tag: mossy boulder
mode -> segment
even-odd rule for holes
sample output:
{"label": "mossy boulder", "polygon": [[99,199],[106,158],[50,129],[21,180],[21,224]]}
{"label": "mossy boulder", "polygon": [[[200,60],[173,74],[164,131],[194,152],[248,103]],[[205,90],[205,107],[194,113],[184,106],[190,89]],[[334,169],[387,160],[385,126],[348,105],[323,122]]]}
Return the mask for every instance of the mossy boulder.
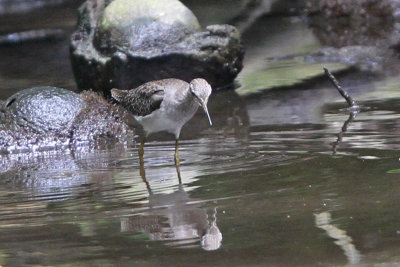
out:
{"label": "mossy boulder", "polygon": [[203,32],[193,13],[178,0],[92,0],[84,3],[79,10],[79,20],[77,29],[71,37],[71,57],[74,74],[79,88],[83,90],[91,89],[109,94],[109,90],[114,87],[121,88],[133,88],[148,81],[166,78],[178,78],[188,81],[200,77],[204,78],[210,82],[214,88],[231,84],[242,68],[242,61],[244,52],[240,39],[240,34],[235,27],[227,25],[216,25],[208,26]]}

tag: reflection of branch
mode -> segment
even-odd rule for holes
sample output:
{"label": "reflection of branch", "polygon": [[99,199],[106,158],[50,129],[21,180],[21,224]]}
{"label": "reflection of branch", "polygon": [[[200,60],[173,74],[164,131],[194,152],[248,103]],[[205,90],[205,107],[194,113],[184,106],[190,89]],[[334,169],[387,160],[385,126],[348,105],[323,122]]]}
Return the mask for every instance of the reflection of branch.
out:
{"label": "reflection of branch", "polygon": [[336,79],[326,67],[323,67],[324,70],[326,75],[328,76],[334,86],[339,92],[342,96],[347,102],[349,106],[349,108],[356,110],[358,110],[358,107],[356,103],[348,93],[348,92],[344,90]]}
{"label": "reflection of branch", "polygon": [[332,143],[332,153],[335,154],[336,154],[337,147],[340,143],[342,140],[344,134],[347,130],[348,125],[354,120],[357,114],[357,112],[353,111],[351,112],[350,113],[348,119],[345,121],[342,127],[340,132],[336,135],[338,136],[337,141]]}

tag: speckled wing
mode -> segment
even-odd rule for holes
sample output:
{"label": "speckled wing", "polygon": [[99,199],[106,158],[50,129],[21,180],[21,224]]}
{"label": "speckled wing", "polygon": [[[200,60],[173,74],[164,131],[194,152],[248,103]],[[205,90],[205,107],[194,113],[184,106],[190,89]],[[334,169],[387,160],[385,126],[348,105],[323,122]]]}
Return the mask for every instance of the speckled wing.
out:
{"label": "speckled wing", "polygon": [[145,116],[153,112],[154,110],[159,109],[164,97],[164,90],[162,86],[156,82],[149,82],[138,87],[134,89],[128,90],[111,89],[112,97],[124,107],[135,115],[138,116]]}

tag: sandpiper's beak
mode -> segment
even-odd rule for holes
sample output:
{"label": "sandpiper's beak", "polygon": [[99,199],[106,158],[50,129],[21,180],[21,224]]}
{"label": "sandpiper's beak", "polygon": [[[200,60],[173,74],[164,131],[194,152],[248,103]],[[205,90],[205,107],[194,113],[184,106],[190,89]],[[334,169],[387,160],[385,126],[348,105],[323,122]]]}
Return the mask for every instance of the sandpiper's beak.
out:
{"label": "sandpiper's beak", "polygon": [[207,106],[204,102],[205,101],[200,101],[200,103],[206,114],[208,118],[210,126],[212,126],[212,122],[209,114]]}

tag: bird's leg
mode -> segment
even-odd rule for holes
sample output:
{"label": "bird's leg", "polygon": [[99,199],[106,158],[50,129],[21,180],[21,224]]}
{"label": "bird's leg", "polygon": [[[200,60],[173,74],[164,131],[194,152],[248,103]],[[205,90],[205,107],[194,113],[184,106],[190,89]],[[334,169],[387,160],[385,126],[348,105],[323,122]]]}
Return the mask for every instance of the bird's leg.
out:
{"label": "bird's leg", "polygon": [[143,159],[144,153],[144,145],[146,141],[146,137],[143,137],[141,141],[141,143],[138,150],[140,165],[143,166],[144,166],[144,157]]}
{"label": "bird's leg", "polygon": [[145,172],[144,165],[141,164],[140,167],[140,175],[142,179],[143,183],[144,182],[149,193],[149,194],[153,193],[151,191],[151,189],[150,185],[146,178],[146,174]]}
{"label": "bird's leg", "polygon": [[179,147],[179,143],[178,139],[176,139],[175,146],[175,152],[174,157],[175,155],[175,163],[178,167],[180,164],[180,162],[178,153]]}
{"label": "bird's leg", "polygon": [[138,150],[140,166],[140,175],[143,181],[146,185],[146,186],[150,194],[151,192],[150,186],[146,178],[145,170],[144,165],[144,157],[143,159],[144,153],[144,145],[146,141],[146,139],[147,138],[143,137],[140,145]]}
{"label": "bird's leg", "polygon": [[175,161],[175,165],[178,177],[179,183],[180,184],[182,183],[181,179],[180,170],[180,161],[178,153],[179,147],[179,143],[178,139],[176,139],[175,146],[175,155],[174,153]]}

